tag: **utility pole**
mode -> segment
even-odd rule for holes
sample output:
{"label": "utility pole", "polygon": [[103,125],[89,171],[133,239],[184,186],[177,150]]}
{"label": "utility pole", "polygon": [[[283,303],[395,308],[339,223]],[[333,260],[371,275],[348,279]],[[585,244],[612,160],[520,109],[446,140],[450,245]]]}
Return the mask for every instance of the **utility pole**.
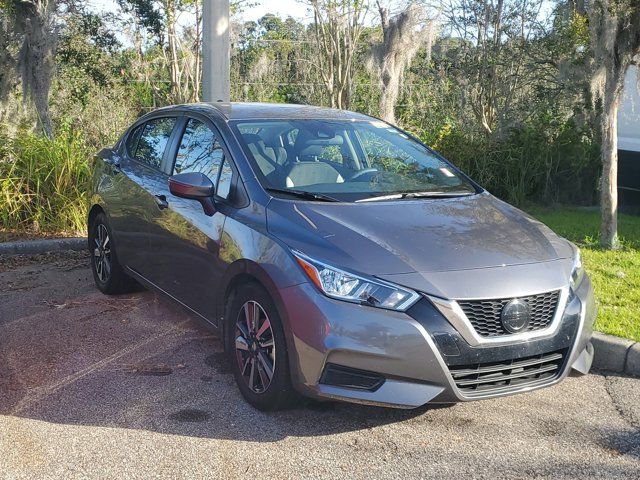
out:
{"label": "utility pole", "polygon": [[203,62],[203,98],[204,102],[230,101],[230,73],[229,0],[204,0],[203,11],[203,42],[202,46]]}

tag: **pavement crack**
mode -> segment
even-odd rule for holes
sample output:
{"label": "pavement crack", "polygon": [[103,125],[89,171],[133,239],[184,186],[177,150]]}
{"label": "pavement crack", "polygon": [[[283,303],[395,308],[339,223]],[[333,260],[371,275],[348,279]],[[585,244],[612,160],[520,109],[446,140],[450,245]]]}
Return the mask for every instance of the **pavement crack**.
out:
{"label": "pavement crack", "polygon": [[608,375],[604,375],[605,386],[605,390],[610,398],[613,405],[618,414],[627,424],[636,429],[640,429],[640,424],[638,424],[631,418],[627,415],[622,407],[618,401],[615,394],[612,392],[610,387],[612,383],[612,381]]}

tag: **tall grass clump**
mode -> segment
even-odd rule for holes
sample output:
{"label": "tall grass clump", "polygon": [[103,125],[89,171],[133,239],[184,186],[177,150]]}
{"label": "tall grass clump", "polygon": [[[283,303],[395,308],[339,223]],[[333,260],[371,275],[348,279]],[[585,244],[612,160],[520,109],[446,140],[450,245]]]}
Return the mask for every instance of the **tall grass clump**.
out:
{"label": "tall grass clump", "polygon": [[80,234],[84,232],[86,221],[86,194],[89,177],[89,160],[91,150],[84,142],[80,133],[62,127],[53,139],[28,131],[22,131],[11,137],[0,137],[0,215],[3,230],[25,231],[40,234]]}

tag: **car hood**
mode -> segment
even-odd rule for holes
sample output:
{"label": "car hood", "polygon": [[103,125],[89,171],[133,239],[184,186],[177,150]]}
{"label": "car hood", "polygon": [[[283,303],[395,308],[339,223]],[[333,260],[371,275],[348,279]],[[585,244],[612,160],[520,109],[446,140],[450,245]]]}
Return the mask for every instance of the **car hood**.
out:
{"label": "car hood", "polygon": [[570,244],[541,223],[486,192],[468,197],[422,199],[357,203],[301,202],[273,198],[267,209],[267,224],[269,232],[284,242],[291,248],[328,263],[359,272],[380,276],[410,273],[446,272],[549,262],[573,255]]}

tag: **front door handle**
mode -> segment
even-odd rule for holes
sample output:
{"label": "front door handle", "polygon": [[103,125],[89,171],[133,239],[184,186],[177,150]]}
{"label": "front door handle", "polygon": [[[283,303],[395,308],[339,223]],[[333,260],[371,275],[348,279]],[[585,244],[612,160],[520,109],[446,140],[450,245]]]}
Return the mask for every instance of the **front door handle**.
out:
{"label": "front door handle", "polygon": [[165,209],[169,207],[167,200],[165,195],[155,195],[154,198],[157,205],[159,209]]}
{"label": "front door handle", "polygon": [[120,162],[120,158],[116,156],[113,156],[108,162],[112,168],[112,172],[114,175],[119,173],[122,171]]}

